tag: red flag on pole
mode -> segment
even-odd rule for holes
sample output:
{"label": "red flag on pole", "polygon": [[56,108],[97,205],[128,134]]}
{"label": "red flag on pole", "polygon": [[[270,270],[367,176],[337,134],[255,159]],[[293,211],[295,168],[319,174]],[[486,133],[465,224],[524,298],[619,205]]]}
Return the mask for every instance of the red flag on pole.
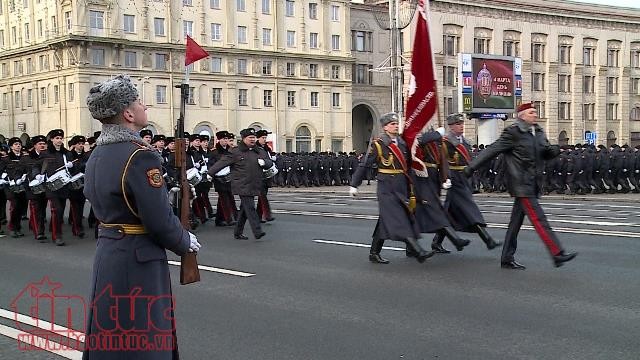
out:
{"label": "red flag on pole", "polygon": [[208,57],[209,55],[205,50],[194,41],[191,37],[187,35],[186,44],[185,63],[185,67],[201,59]]}
{"label": "red flag on pole", "polygon": [[411,62],[411,77],[409,87],[409,95],[406,107],[403,137],[407,144],[411,148],[411,152],[413,160],[413,167],[417,170],[426,172],[423,162],[416,157],[416,151],[420,151],[417,147],[417,141],[416,136],[422,132],[430,121],[435,118],[437,111],[437,88],[433,55],[427,21],[427,10],[423,0],[420,0],[418,6],[418,15]]}

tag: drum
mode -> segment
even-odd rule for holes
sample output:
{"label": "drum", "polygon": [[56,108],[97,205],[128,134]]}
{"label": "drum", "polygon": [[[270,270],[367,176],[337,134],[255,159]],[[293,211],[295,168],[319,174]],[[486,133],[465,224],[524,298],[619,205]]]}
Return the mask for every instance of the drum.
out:
{"label": "drum", "polygon": [[16,183],[16,181],[10,180],[9,183],[9,191],[13,193],[19,193],[24,192],[26,191],[26,187],[24,183],[25,182],[22,182],[19,184]]}
{"label": "drum", "polygon": [[194,186],[201,182],[202,180],[202,176],[197,168],[194,167],[186,171],[187,180],[190,185]]}
{"label": "drum", "polygon": [[83,189],[84,185],[84,173],[79,173],[70,178],[69,187],[73,190],[78,190]]}
{"label": "drum", "polygon": [[46,187],[45,180],[40,180],[34,179],[29,183],[29,187],[32,193],[35,194],[40,194],[45,192],[46,191]]}
{"label": "drum", "polygon": [[228,166],[218,171],[215,175],[216,180],[217,180],[224,183],[228,183],[231,181],[230,174],[230,167]]}
{"label": "drum", "polygon": [[56,191],[61,189],[70,182],[71,176],[67,173],[66,169],[61,169],[52,175],[48,177],[46,187],[51,191]]}
{"label": "drum", "polygon": [[263,175],[264,179],[268,179],[274,176],[278,173],[278,170],[275,164],[272,167],[266,170],[263,170]]}

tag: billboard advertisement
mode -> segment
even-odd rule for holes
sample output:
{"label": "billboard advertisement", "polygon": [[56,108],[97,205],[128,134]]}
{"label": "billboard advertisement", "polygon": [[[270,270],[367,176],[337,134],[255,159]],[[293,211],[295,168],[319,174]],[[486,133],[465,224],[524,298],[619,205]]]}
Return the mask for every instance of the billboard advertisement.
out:
{"label": "billboard advertisement", "polygon": [[479,54],[460,54],[460,76],[461,92],[460,111],[468,113],[487,113],[498,114],[513,113],[521,100],[521,84],[522,80],[521,73],[522,62],[520,58]]}

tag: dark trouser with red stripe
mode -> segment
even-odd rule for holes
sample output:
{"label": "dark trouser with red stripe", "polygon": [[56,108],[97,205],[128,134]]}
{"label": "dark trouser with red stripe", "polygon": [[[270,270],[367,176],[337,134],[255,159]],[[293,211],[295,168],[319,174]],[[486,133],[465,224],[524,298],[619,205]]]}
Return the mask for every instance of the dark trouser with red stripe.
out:
{"label": "dark trouser with red stripe", "polygon": [[272,215],[270,205],[268,200],[267,195],[268,188],[264,188],[258,197],[257,208],[257,212],[259,216],[262,221],[266,221],[272,219]]}
{"label": "dark trouser with red stripe", "polygon": [[216,224],[221,224],[219,223],[225,222],[229,224],[234,221],[238,218],[238,212],[235,204],[235,200],[231,192],[223,191],[218,192],[218,197],[216,217]]}
{"label": "dark trouser with red stripe", "polygon": [[505,242],[503,248],[501,262],[504,263],[514,261],[514,257],[517,247],[517,237],[525,215],[528,217],[535,230],[547,247],[549,252],[552,256],[560,254],[563,250],[559,241],[550,227],[546,217],[539,203],[537,198],[531,197],[515,197],[510,221],[506,235]]}
{"label": "dark trouser with red stripe", "polygon": [[45,229],[45,224],[47,203],[47,199],[45,194],[39,194],[34,196],[29,202],[29,206],[30,214],[29,216],[30,226],[35,238],[39,236],[44,235]]}
{"label": "dark trouser with red stripe", "polygon": [[197,194],[197,196],[192,200],[192,204],[191,204],[193,211],[194,215],[200,219],[201,223],[203,223],[207,221],[205,206],[203,199],[202,194]]}
{"label": "dark trouser with red stripe", "polygon": [[65,210],[66,202],[66,197],[52,196],[48,198],[51,214],[51,224],[50,228],[52,235],[52,240],[55,241],[60,237],[62,233],[63,215]]}
{"label": "dark trouser with red stripe", "polygon": [[69,194],[70,214],[69,214],[71,221],[72,228],[72,232],[74,236],[83,236],[84,234],[83,222],[82,222],[84,210],[86,199],[83,193],[83,190],[71,190]]}

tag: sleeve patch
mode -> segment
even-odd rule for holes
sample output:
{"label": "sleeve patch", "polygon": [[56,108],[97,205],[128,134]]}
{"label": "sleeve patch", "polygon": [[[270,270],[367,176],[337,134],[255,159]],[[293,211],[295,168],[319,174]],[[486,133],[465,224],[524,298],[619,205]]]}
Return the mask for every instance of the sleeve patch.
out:
{"label": "sleeve patch", "polygon": [[148,181],[151,186],[155,188],[159,188],[163,186],[163,178],[160,170],[156,168],[147,171],[147,175]]}

